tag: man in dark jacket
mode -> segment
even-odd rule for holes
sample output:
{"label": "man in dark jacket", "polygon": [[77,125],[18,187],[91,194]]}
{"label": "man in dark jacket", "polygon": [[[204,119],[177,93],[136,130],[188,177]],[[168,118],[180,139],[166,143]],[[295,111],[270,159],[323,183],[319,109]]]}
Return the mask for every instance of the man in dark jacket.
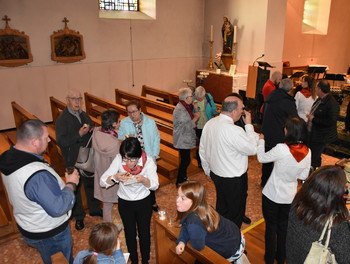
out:
{"label": "man in dark jacket", "polygon": [[[66,168],[74,166],[77,160],[80,146],[86,146],[91,136],[91,131],[94,124],[86,112],[82,111],[81,108],[82,97],[80,91],[74,90],[70,90],[67,95],[67,106],[59,117],[56,122],[56,129],[57,145],[60,147]],[[100,202],[94,198],[94,181],[93,177],[88,178],[83,176],[80,180],[83,182],[90,214],[93,216],[102,216],[102,211],[100,207]],[[73,209],[72,215],[76,221],[75,227],[78,231],[84,229],[84,221],[85,213],[83,209],[80,191],[81,184],[79,184],[76,194],[76,203]]]}
{"label": "man in dark jacket", "polygon": [[[264,105],[263,120],[261,132],[265,138],[265,150],[266,152],[270,150],[279,143],[284,142],[285,134],[284,129],[287,118],[291,116],[298,116],[295,101],[293,97],[288,93],[293,87],[293,81],[289,79],[284,79],[279,83],[279,88],[271,92],[266,99]],[[273,167],[273,163],[265,163],[262,165],[262,169],[261,186],[264,187],[272,171]]]}
{"label": "man in dark jacket", "polygon": [[311,165],[314,169],[321,166],[321,155],[325,148],[326,144],[333,142],[337,140],[337,119],[339,114],[340,108],[339,104],[330,92],[330,84],[325,80],[321,80],[317,85],[316,89],[316,93],[318,98],[314,103],[312,107],[309,115],[307,115],[309,128],[311,129],[309,146],[311,150],[312,154],[312,158]]}

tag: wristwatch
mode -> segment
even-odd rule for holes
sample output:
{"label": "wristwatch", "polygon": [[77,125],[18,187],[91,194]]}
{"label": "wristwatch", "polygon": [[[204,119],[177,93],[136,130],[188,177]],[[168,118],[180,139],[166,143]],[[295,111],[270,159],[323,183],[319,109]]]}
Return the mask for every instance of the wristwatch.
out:
{"label": "wristwatch", "polygon": [[111,180],[115,185],[117,182],[117,180],[113,178],[115,177],[111,176]]}

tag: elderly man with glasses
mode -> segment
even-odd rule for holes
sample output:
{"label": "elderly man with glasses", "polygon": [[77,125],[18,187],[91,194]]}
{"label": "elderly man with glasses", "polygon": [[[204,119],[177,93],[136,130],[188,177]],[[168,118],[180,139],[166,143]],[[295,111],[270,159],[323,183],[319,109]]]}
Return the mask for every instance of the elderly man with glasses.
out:
{"label": "elderly man with glasses", "polygon": [[[61,150],[66,168],[74,166],[77,160],[80,146],[86,146],[91,136],[91,132],[94,124],[86,112],[82,111],[81,108],[82,97],[80,91],[74,90],[69,90],[67,94],[67,106],[58,118],[56,122],[56,130],[57,144]],[[91,216],[102,216],[102,211],[100,207],[100,202],[94,198],[94,177],[81,177],[81,181],[83,182],[88,204],[89,210]],[[73,208],[72,215],[76,221],[75,227],[78,231],[85,229],[84,221],[85,213],[82,206],[82,201],[80,191],[81,184],[79,184],[76,193],[76,203]]]}

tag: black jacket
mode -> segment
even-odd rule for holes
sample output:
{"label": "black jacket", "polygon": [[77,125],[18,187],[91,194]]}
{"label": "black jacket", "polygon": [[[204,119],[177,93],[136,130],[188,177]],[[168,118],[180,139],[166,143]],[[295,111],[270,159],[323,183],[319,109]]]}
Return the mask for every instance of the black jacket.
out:
{"label": "black jacket", "polygon": [[339,104],[334,97],[330,94],[322,98],[318,98],[314,103],[315,104],[320,100],[322,101],[317,108],[314,113],[314,117],[312,121],[312,127],[310,135],[310,142],[325,143],[329,143],[334,142],[337,138],[337,119],[339,114],[340,108]]}
{"label": "black jacket", "polygon": [[295,101],[295,99],[285,91],[282,89],[276,89],[269,94],[264,104],[264,109],[262,127],[261,131],[264,135],[265,141],[265,145],[267,148],[271,148],[280,143],[284,142],[285,135],[284,130],[285,123],[288,117],[293,116],[298,116]]}
{"label": "black jacket", "polygon": [[69,112],[67,106],[62,113],[58,118],[56,122],[56,131],[57,145],[60,147],[64,161],[66,167],[74,166],[76,162],[80,146],[85,146],[90,138],[92,134],[90,132],[86,134],[81,138],[79,134],[79,130],[85,123],[90,125],[92,128],[94,124],[86,112],[82,111],[80,112],[81,124],[76,117]]}

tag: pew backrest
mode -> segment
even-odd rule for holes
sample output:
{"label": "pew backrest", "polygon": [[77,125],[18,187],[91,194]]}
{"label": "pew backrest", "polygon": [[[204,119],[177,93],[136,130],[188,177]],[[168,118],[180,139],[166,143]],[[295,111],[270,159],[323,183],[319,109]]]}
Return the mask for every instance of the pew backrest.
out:
{"label": "pew backrest", "polygon": [[[47,127],[50,139],[51,139],[46,150],[47,156],[50,158],[51,164],[59,175],[63,177],[65,170],[63,161],[62,156],[58,147],[56,143],[56,133],[54,127],[49,125]],[[25,121],[29,119],[40,119],[30,113],[22,107],[15,102],[11,102],[12,107],[16,126],[17,128]]]}
{"label": "pew backrest", "polygon": [[151,116],[156,118],[161,119],[168,123],[172,123],[172,115],[175,108],[175,106],[148,98],[123,91],[119,89],[115,89],[115,94],[116,102],[117,104],[126,105],[127,102],[132,100],[137,101],[140,103],[142,111],[147,114]]}
{"label": "pew backrest", "polygon": [[[52,111],[53,124],[55,124],[57,119],[67,105],[63,102],[56,98],[52,96],[50,98],[51,113]],[[94,124],[98,126],[101,125],[101,120],[98,119],[93,116],[90,116],[90,117],[94,123]]]}
{"label": "pew backrest", "polygon": [[147,85],[143,85],[142,87],[142,91],[141,95],[145,97],[147,97],[147,95],[151,95],[159,98],[172,105],[174,105],[178,103],[179,102],[179,98],[177,94],[166,91],[156,88]]}
{"label": "pew backrest", "polygon": [[62,112],[65,109],[66,105],[67,104],[57,99],[52,96],[50,98],[51,113],[52,112],[53,123],[55,124],[57,119]]}
{"label": "pew backrest", "polygon": [[128,116],[126,111],[125,106],[106,100],[86,92],[84,94],[85,103],[86,107],[86,111],[89,115],[94,117],[96,118],[100,118],[101,113],[106,110],[109,109],[113,109],[119,112],[121,116],[121,118]]}

